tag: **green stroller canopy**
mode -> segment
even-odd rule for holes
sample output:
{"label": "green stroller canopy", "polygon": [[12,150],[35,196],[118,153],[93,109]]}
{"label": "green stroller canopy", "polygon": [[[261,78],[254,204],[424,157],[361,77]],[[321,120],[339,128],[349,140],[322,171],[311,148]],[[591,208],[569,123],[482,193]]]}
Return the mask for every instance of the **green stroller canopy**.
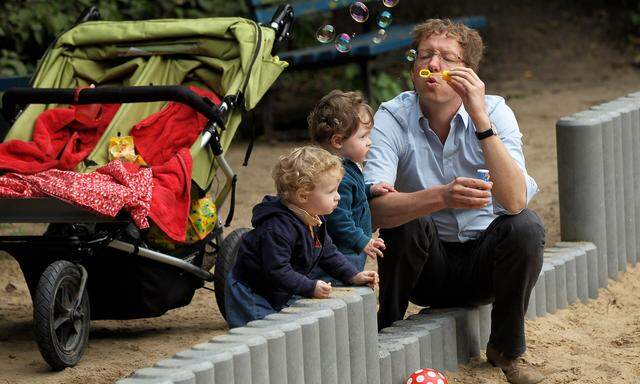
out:
{"label": "green stroller canopy", "polygon": [[[109,21],[93,21],[80,24],[59,36],[40,62],[31,84],[35,88],[72,88],[93,85],[102,86],[194,85],[210,89],[222,98],[242,93],[245,110],[250,110],[255,106],[288,64],[271,54],[276,32],[272,29],[241,18],[204,18],[200,19],[175,19],[115,22]],[[86,172],[108,162],[108,144],[110,136],[127,135],[135,124],[165,106],[164,102],[124,104],[118,111],[100,140],[85,162],[78,166],[77,171]],[[204,190],[208,190],[215,176],[214,156],[208,147],[200,149],[200,139],[190,148],[193,161],[192,179]],[[31,140],[35,120],[42,111],[55,105],[28,105],[12,126],[5,139]],[[241,108],[235,108],[228,116],[221,138],[222,149],[227,150],[241,121]]]}

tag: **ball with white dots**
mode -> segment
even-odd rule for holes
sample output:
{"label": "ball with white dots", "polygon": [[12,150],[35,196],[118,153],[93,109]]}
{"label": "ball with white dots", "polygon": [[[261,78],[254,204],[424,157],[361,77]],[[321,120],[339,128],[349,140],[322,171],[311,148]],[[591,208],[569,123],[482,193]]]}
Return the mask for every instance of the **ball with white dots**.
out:
{"label": "ball with white dots", "polygon": [[412,373],[407,380],[405,384],[448,384],[448,382],[444,375],[435,369],[429,368],[423,368]]}

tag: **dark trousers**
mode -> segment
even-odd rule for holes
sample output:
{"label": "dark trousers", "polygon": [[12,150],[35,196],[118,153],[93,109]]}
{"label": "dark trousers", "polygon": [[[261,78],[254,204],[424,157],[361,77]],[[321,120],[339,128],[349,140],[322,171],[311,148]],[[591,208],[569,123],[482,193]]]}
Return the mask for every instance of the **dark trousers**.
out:
{"label": "dark trousers", "polygon": [[526,349],[524,329],[524,319],[530,295],[540,273],[543,261],[544,227],[538,216],[532,211],[526,209],[516,215],[497,217],[477,239],[463,243],[444,242],[439,239],[435,225],[429,217],[422,217],[398,227],[381,230],[381,236],[385,241],[387,247],[384,258],[377,258],[380,277],[380,303],[378,317],[379,327],[383,328],[404,317],[409,301],[421,306],[440,307],[467,306],[493,303],[491,333],[488,344],[509,357],[519,357]]}

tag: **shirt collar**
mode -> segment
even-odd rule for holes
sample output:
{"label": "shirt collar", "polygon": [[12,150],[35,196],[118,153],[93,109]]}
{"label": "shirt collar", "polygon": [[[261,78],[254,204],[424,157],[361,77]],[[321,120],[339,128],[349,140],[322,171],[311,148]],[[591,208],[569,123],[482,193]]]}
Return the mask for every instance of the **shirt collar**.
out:
{"label": "shirt collar", "polygon": [[[471,120],[469,115],[465,108],[462,102],[459,108],[453,118],[454,124],[456,119],[460,120],[464,125],[465,128],[470,128],[470,124]],[[419,97],[417,93],[415,93],[415,102],[414,107],[418,122],[422,122],[423,120],[428,121],[426,117],[423,113],[419,103]]]}
{"label": "shirt collar", "polygon": [[311,227],[316,226],[320,226],[322,223],[322,221],[318,215],[312,215],[305,210],[293,204],[283,200],[283,204],[294,213],[294,215],[300,219],[306,225]]}

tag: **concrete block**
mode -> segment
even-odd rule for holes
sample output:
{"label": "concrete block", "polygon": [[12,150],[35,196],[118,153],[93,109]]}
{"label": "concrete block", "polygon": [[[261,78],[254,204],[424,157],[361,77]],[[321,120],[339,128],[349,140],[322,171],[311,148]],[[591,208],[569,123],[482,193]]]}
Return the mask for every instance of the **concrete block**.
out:
{"label": "concrete block", "polygon": [[[345,302],[347,306],[349,337],[350,365],[351,377],[351,384],[366,384],[368,379],[366,366],[365,329],[363,298],[358,294],[352,291],[345,290],[333,289],[331,298],[335,299],[339,299]],[[377,375],[377,372],[372,372],[371,375]]]}
{"label": "concrete block", "polygon": [[566,248],[558,248],[552,247],[545,249],[545,252],[553,253],[554,257],[564,261],[565,266],[566,292],[567,302],[569,306],[577,302],[578,297],[577,292],[577,272],[576,253],[580,251]]}
{"label": "concrete block", "polygon": [[480,334],[479,313],[477,308],[425,308],[419,313],[438,316],[453,316],[456,323],[456,333],[458,362],[466,363],[472,358],[480,355]]}
{"label": "concrete block", "polygon": [[422,367],[433,367],[431,344],[431,335],[429,330],[422,327],[414,326],[392,326],[381,330],[381,333],[405,335],[410,335],[418,338],[420,351],[419,352],[420,361],[419,366]]}
{"label": "concrete block", "polygon": [[318,318],[321,362],[321,378],[323,384],[337,384],[338,380],[337,369],[336,328],[333,310],[316,307],[289,307],[283,309],[281,313],[287,313]]}
{"label": "concrete block", "polygon": [[300,299],[294,303],[294,306],[327,308],[333,311],[335,323],[336,345],[337,368],[338,384],[351,384],[349,346],[349,335],[348,322],[347,307],[344,301],[337,299]]}
{"label": "concrete block", "polygon": [[[423,365],[423,367],[431,367],[443,371],[445,370],[444,357],[443,323],[435,321],[400,320],[393,323],[393,327],[398,327],[409,330],[418,329],[422,329],[429,333],[429,337],[431,344],[429,349],[431,353],[430,357],[431,365]],[[427,359],[423,360],[426,364]],[[453,352],[455,353],[455,348]]]}
{"label": "concrete block", "polygon": [[193,373],[195,377],[195,384],[215,384],[215,378],[213,364],[210,362],[205,360],[189,359],[178,359],[170,358],[161,360],[154,365],[154,367],[161,368],[166,368],[183,369]]}
{"label": "concrete block", "polygon": [[303,352],[304,384],[317,384],[321,382],[321,358],[319,332],[319,322],[317,318],[312,317],[281,313],[274,313],[269,315],[264,319],[269,320],[294,322],[300,325],[302,330]]}
{"label": "concrete block", "polygon": [[205,351],[212,353],[230,352],[233,357],[233,383],[251,383],[252,378],[251,371],[251,356],[249,347],[243,343],[201,343],[193,346],[191,349]]}
{"label": "concrete block", "polygon": [[385,333],[383,332],[378,335],[378,340],[381,342],[393,342],[401,344],[404,348],[405,358],[405,368],[407,372],[411,372],[420,369],[420,344],[418,338],[407,333]]}
{"label": "concrete block", "polygon": [[188,371],[184,369],[161,368],[153,367],[146,368],[137,369],[131,377],[134,378],[154,378],[169,379],[172,383],[177,384],[196,384],[195,377],[194,373]]}
{"label": "concrete block", "polygon": [[392,384],[393,379],[392,374],[391,357],[388,351],[384,348],[378,347],[378,356],[379,362],[380,380],[381,384]]}
{"label": "concrete block", "polygon": [[276,329],[281,331],[285,334],[286,350],[286,356],[287,384],[304,384],[304,370],[303,347],[302,329],[300,324],[288,321],[282,322],[271,320],[258,320],[247,323],[247,327],[252,327],[266,329]]}
{"label": "concrete block", "polygon": [[547,313],[555,314],[557,307],[557,298],[555,269],[554,265],[551,264],[546,261],[544,261],[542,268],[543,275],[545,280],[546,308]]}
{"label": "concrete block", "polygon": [[491,320],[492,304],[486,304],[478,307],[479,318],[480,336],[480,348],[485,351],[491,332]]}
{"label": "concrete block", "polygon": [[443,338],[443,363],[446,370],[453,372],[457,371],[458,367],[458,354],[456,324],[455,318],[450,315],[438,316],[423,314],[417,314],[409,316],[408,320],[424,324],[432,322],[436,322],[442,326]]}
{"label": "concrete block", "polygon": [[546,305],[546,288],[544,272],[545,271],[541,271],[534,288],[535,295],[536,317],[542,317],[547,314]]}
{"label": "concrete block", "polygon": [[404,384],[407,377],[408,377],[407,372],[405,358],[405,350],[403,345],[399,343],[391,341],[382,341],[379,345],[382,349],[386,350],[390,354],[391,368],[391,384]]}
{"label": "concrete block", "polygon": [[554,266],[555,271],[556,285],[556,309],[564,309],[568,307],[567,295],[566,278],[566,270],[565,261],[559,258],[553,256],[558,254],[545,252],[544,257],[545,262],[550,264]]}
{"label": "concrete block", "polygon": [[234,328],[229,331],[230,334],[249,335],[257,335],[265,338],[267,342],[268,352],[267,356],[269,368],[269,380],[270,384],[287,384],[287,373],[286,369],[287,365],[286,354],[286,345],[285,334],[280,330],[273,328],[265,328],[245,327],[247,326]]}
{"label": "concrete block", "polygon": [[[212,351],[189,349],[175,354],[172,358],[176,360],[183,359],[188,361],[199,360],[209,361],[213,365],[214,377],[214,383],[225,383],[234,384],[234,366],[233,353],[226,351]],[[249,353],[248,347],[244,346],[247,356]]]}
{"label": "concrete block", "polygon": [[536,318],[536,300],[535,295],[536,291],[534,285],[534,289],[531,291],[529,300],[526,312],[524,317],[528,320],[535,320]]}
{"label": "concrete block", "polygon": [[250,367],[246,367],[245,369],[250,368],[252,380],[252,383],[263,383],[269,380],[268,344],[267,341],[263,336],[252,335],[226,334],[213,337],[211,340],[212,343],[242,343],[248,345],[250,352]]}
{"label": "concrete block", "polygon": [[[579,295],[583,295],[584,288],[580,288],[584,283],[579,283],[584,280],[582,270],[586,262],[587,278],[587,287],[588,297],[594,299],[598,298],[598,287],[606,287],[608,278],[607,269],[607,256],[599,258],[599,254],[594,244],[589,242],[567,242],[563,241],[555,244],[555,247],[566,248],[576,248],[585,252],[586,256],[584,262],[581,257],[578,257],[576,267],[578,278]],[[582,301],[586,303],[587,300]]]}
{"label": "concrete block", "polygon": [[377,312],[377,299],[373,290],[366,286],[361,286],[357,287],[343,288],[338,287],[334,288],[335,292],[345,289],[351,289],[361,296],[363,303],[364,332],[365,338],[366,367],[367,373],[367,384],[379,384],[379,380],[375,372],[379,372],[379,364],[377,356],[377,343],[374,341],[378,333]]}
{"label": "concrete block", "polygon": [[123,379],[116,381],[116,384],[173,384],[172,380],[165,378],[138,378],[128,377]]}

